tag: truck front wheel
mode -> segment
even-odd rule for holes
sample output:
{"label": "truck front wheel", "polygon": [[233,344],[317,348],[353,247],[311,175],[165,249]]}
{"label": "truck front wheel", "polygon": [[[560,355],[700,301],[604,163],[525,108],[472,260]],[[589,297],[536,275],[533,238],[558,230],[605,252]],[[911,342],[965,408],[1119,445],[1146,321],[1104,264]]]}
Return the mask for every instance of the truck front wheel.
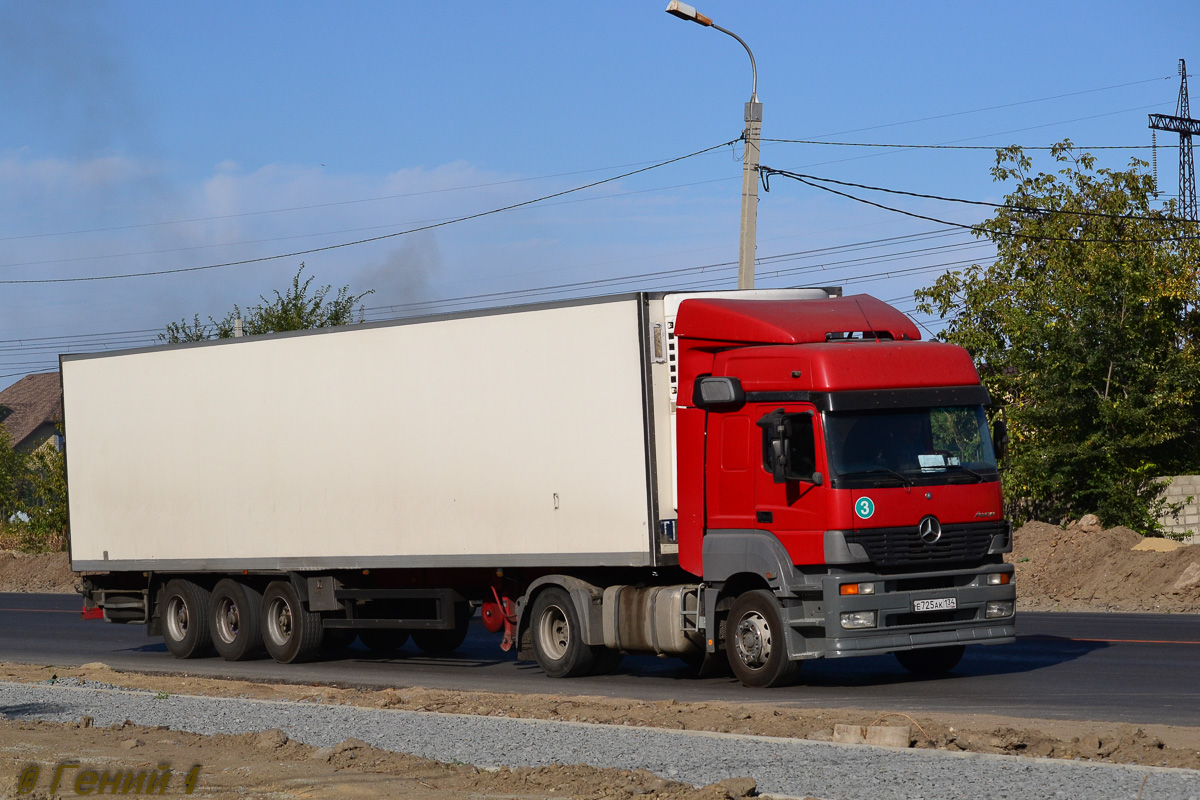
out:
{"label": "truck front wheel", "polygon": [[781,607],[772,594],[762,589],[741,594],[735,601],[729,614],[726,629],[726,647],[729,663],[735,675],[746,687],[764,688],[786,685],[794,681],[800,662],[789,660],[786,641],[786,626]]}
{"label": "truck front wheel", "polygon": [[538,594],[532,608],[531,621],[532,644],[537,662],[548,676],[557,678],[587,675],[592,671],[596,660],[596,651],[583,641],[581,626],[574,604],[566,591],[558,587],[550,587]]}
{"label": "truck front wheel", "polygon": [[211,594],[208,590],[190,581],[182,579],[173,579],[166,584],[162,599],[162,630],[165,643],[169,651],[178,658],[194,658],[208,655],[212,648],[208,620]]}
{"label": "truck front wheel", "polygon": [[911,673],[918,675],[933,675],[946,673],[953,669],[960,661],[965,651],[965,646],[961,645],[948,646],[901,651],[895,651],[894,654],[900,664]]}
{"label": "truck front wheel", "polygon": [[240,661],[253,658],[261,653],[263,649],[260,621],[262,596],[256,589],[225,577],[214,588],[211,596],[209,625],[215,649],[225,660]]}
{"label": "truck front wheel", "polygon": [[285,581],[274,581],[268,585],[262,599],[262,631],[264,643],[269,654],[279,663],[293,663],[311,660],[319,651],[322,639],[322,623],[320,615],[306,610],[292,585]]}

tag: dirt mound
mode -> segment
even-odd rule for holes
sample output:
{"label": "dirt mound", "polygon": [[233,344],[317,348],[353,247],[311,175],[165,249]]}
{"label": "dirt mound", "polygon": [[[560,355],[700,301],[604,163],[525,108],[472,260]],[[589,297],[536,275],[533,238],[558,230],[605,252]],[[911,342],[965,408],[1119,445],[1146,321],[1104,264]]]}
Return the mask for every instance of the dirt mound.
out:
{"label": "dirt mound", "polygon": [[1025,610],[1112,611],[1167,613],[1200,613],[1200,545],[1185,546],[1166,552],[1134,549],[1144,538],[1128,528],[1120,527],[1103,530],[1086,518],[1065,528],[1040,522],[1031,522],[1015,531],[1013,553],[1006,558],[1014,564],[1018,607]]}
{"label": "dirt mound", "polygon": [[28,554],[12,551],[0,550],[0,592],[34,592],[73,593],[80,578],[70,571],[67,553]]}

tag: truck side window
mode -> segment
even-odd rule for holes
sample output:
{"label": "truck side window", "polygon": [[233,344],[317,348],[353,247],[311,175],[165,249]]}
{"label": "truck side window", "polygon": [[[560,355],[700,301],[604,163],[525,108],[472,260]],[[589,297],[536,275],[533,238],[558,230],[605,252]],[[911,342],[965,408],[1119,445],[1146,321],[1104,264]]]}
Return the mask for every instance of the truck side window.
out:
{"label": "truck side window", "polygon": [[786,413],[780,409],[761,418],[757,424],[763,431],[763,468],[774,477],[776,484],[792,480],[811,480],[816,469],[816,447],[812,412]]}

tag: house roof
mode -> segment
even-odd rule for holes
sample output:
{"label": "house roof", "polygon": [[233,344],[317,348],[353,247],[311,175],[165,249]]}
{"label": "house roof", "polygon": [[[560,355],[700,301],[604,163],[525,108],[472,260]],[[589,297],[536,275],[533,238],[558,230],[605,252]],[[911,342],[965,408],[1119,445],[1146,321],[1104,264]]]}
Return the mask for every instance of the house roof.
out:
{"label": "house roof", "polygon": [[0,423],[7,429],[13,448],[19,448],[27,444],[31,436],[43,425],[60,421],[63,417],[61,384],[59,372],[29,375],[0,392]]}

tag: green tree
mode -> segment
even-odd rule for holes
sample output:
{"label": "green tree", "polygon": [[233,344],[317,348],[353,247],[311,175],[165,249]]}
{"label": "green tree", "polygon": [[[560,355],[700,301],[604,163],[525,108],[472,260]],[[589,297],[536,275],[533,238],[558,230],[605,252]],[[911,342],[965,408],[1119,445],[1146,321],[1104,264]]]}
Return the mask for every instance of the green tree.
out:
{"label": "green tree", "polygon": [[998,151],[993,179],[1016,182],[1005,203],[976,233],[996,244],[997,261],[947,274],[917,293],[918,309],[949,320],[941,337],[969,349],[994,400],[1007,420],[1011,443],[1005,487],[1013,518],[1058,520],[1093,512],[1107,525],[1124,524],[1149,534],[1161,530],[1155,518],[1162,505],[1154,476],[1194,472],[1200,464],[1197,434],[1200,429],[1200,331],[1197,226],[1176,216],[1174,200],[1157,209],[1145,163],[1134,159],[1126,171],[1096,169],[1094,156],[1077,152],[1069,141],[1054,146],[1052,156],[1061,166],[1057,174],[1033,173],[1031,159],[1018,147]]}
{"label": "green tree", "polygon": [[52,446],[44,446],[30,453],[25,453],[12,447],[8,432],[0,425],[0,547],[12,547],[27,552],[61,551],[66,548],[68,521],[64,455]]}
{"label": "green tree", "polygon": [[302,263],[289,288],[282,294],[276,289],[272,301],[260,295],[260,303],[245,310],[235,304],[232,311],[219,321],[210,316],[206,324],[196,314],[190,324],[186,319],[168,324],[164,333],[157,334],[160,341],[171,343],[198,341],[233,337],[237,318],[241,318],[244,336],[344,325],[363,321],[364,311],[361,300],[375,291],[369,290],[360,294],[351,294],[348,286],[342,286],[331,300],[327,298],[333,287],[327,285],[312,290],[313,275],[300,282],[306,265]]}
{"label": "green tree", "polygon": [[67,545],[69,522],[64,454],[54,447],[44,446],[29,455],[27,489],[21,509],[27,519],[19,524],[19,536],[23,550],[34,552],[64,551]]}
{"label": "green tree", "polygon": [[26,491],[27,474],[27,456],[13,448],[7,429],[0,425],[0,529],[4,528],[8,521],[21,507],[21,500]]}

